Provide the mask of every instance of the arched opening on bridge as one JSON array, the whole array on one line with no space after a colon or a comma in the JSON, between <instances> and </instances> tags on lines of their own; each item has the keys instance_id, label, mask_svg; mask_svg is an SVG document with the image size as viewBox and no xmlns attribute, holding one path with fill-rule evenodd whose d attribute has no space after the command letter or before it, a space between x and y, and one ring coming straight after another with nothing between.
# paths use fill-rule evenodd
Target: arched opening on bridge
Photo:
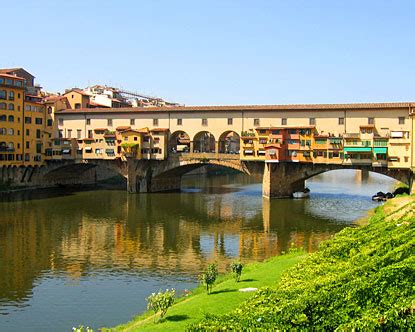
<instances>
[{"instance_id":1,"label":"arched opening on bridge","mask_svg":"<svg viewBox=\"0 0 415 332\"><path fill-rule=\"evenodd\" d=\"M216 152L215 145L215 138L211 133L206 131L202 131L195 135L193 141L193 152L198 153L214 153Z\"/></svg>"},{"instance_id":2,"label":"arched opening on bridge","mask_svg":"<svg viewBox=\"0 0 415 332\"><path fill-rule=\"evenodd\" d=\"M343 194L371 196L380 191L385 192L393 192L399 187L407 187L409 177L406 173L397 171L385 172L380 172L375 169L370 171L363 169L340 169L322 172L306 178L307 185L311 190L311 192L315 191L333 194Z\"/></svg>"},{"instance_id":3,"label":"arched opening on bridge","mask_svg":"<svg viewBox=\"0 0 415 332\"><path fill-rule=\"evenodd\" d=\"M169 143L169 152L174 153L183 153L190 152L190 137L186 132L182 131L176 131L170 136Z\"/></svg>"},{"instance_id":4,"label":"arched opening on bridge","mask_svg":"<svg viewBox=\"0 0 415 332\"><path fill-rule=\"evenodd\" d=\"M240 146L240 137L236 132L232 131L226 131L220 136L219 141L218 147L219 149L218 153L233 154L239 154Z\"/></svg>"}]
</instances>

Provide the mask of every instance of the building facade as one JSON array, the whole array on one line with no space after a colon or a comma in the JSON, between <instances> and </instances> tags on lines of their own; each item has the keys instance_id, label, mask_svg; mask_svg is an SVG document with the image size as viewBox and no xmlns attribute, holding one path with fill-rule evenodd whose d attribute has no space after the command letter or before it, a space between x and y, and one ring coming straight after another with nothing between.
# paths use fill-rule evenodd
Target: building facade
<instances>
[{"instance_id":1,"label":"building facade","mask_svg":"<svg viewBox=\"0 0 415 332\"><path fill-rule=\"evenodd\" d=\"M104 128L109 132L121 133L120 128L128 129L124 136L142 135L136 138L140 152L135 158L152 159L162 159L173 153L231 153L240 155L241 160L253 161L276 162L331 163L349 165L368 165L395 168L410 168L415 166L413 155L413 118L412 105L408 103L384 103L380 104L298 105L239 106L195 107L93 109L63 110L57 112L58 129L62 137L66 138L76 131L81 137L101 140L94 131L98 128ZM111 158L123 157L123 149L119 146L124 138L115 140L116 152Z\"/></svg>"}]
</instances>

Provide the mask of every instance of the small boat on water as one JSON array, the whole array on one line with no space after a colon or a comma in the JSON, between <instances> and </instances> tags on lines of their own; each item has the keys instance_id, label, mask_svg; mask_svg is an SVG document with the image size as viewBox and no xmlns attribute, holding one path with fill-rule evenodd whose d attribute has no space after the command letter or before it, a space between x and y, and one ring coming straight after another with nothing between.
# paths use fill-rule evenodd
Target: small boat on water
<instances>
[{"instance_id":1,"label":"small boat on water","mask_svg":"<svg viewBox=\"0 0 415 332\"><path fill-rule=\"evenodd\" d=\"M378 192L378 193L372 196L372 200L375 201L385 201L389 199L394 198L394 194L393 194L389 192L385 193L381 192Z\"/></svg>"},{"instance_id":2,"label":"small boat on water","mask_svg":"<svg viewBox=\"0 0 415 332\"><path fill-rule=\"evenodd\" d=\"M310 190L309 188L305 188L303 191L295 192L293 194L293 198L308 198L310 195Z\"/></svg>"}]
</instances>

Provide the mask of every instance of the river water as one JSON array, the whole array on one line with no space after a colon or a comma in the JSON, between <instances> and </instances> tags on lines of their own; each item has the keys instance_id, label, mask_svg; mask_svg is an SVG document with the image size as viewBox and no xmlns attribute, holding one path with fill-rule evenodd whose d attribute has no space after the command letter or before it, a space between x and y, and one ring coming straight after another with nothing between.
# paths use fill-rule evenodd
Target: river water
<instances>
[{"instance_id":1,"label":"river water","mask_svg":"<svg viewBox=\"0 0 415 332\"><path fill-rule=\"evenodd\" d=\"M369 178L362 180L356 171L333 171L310 179L307 184L313 194L306 200L266 200L262 198L259 180L240 175L193 176L183 179L183 192L177 193L131 195L122 190L93 190L76 192L57 190L13 194L0 198L0 331L70 331L72 327L81 324L94 327L111 326L126 322L146 308L145 297L155 290L175 287L178 294L197 285L197 275L209 262L217 262L223 272L232 260L239 259L244 262L259 261L286 251L291 247L300 247L310 252L316 250L319 243L353 222L378 204L371 201L370 196L380 190L391 190L395 182L388 178L371 173Z\"/></svg>"}]
</instances>

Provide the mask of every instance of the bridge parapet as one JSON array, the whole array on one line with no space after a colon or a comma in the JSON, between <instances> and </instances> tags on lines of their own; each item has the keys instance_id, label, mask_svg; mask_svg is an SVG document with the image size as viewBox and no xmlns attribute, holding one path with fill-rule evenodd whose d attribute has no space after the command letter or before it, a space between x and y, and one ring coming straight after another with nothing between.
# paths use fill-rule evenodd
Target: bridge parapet
<instances>
[{"instance_id":1,"label":"bridge parapet","mask_svg":"<svg viewBox=\"0 0 415 332\"><path fill-rule=\"evenodd\" d=\"M240 160L240 158L239 154L235 154L215 153L183 153L179 155L180 160L187 160L185 161L192 160L210 160L214 159L219 160Z\"/></svg>"}]
</instances>

